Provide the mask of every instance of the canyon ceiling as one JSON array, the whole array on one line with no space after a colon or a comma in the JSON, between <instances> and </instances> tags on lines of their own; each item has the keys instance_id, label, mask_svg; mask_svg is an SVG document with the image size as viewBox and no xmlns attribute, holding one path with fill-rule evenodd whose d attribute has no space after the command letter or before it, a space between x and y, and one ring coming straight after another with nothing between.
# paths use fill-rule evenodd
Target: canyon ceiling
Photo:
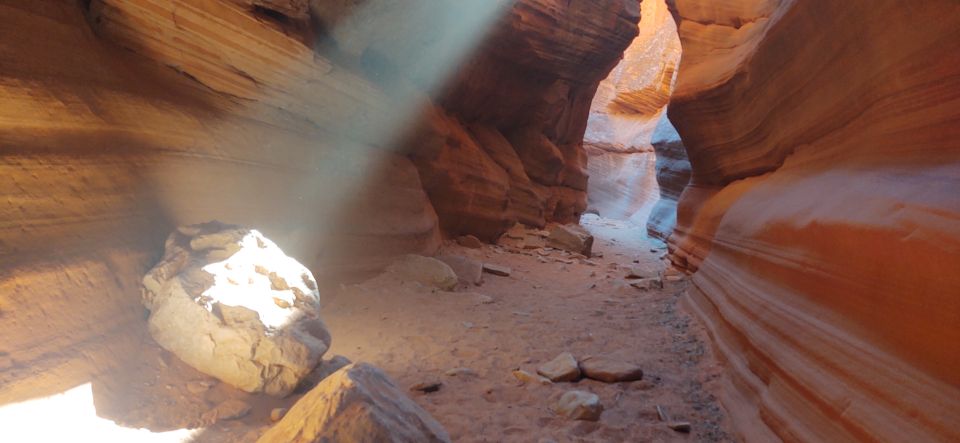
<instances>
[{"instance_id":1,"label":"canyon ceiling","mask_svg":"<svg viewBox=\"0 0 960 443\"><path fill-rule=\"evenodd\" d=\"M322 280L333 281L378 270L399 254L434 254L444 237L469 234L491 242L516 222L542 228L548 222L575 222L587 208L588 179L619 197L631 191L588 174L588 149L611 159L634 147L632 141L600 146L605 135L588 135L588 120L635 113L656 115L669 97L669 121L653 119L646 137L672 123L680 137L653 138L663 204L654 208L650 232L668 240L672 264L693 274L685 305L702 321L726 367L721 398L741 439L754 441L960 441L960 59L960 4L954 0L903 2L888 0L668 0L656 8L661 20L673 19L683 53L675 72L671 62L645 71L656 86L631 93L630 79L601 81L651 57L630 43L644 34L638 1L478 0L39 0L0 2L0 388L0 405L57 392L91 379L134 345L123 332L144 319L139 282L163 253L164 238L178 225L216 220L257 227ZM620 159L597 170L629 172ZM637 207L609 205L627 218ZM668 41L662 54L678 55L680 49Z\"/></svg>"}]
</instances>

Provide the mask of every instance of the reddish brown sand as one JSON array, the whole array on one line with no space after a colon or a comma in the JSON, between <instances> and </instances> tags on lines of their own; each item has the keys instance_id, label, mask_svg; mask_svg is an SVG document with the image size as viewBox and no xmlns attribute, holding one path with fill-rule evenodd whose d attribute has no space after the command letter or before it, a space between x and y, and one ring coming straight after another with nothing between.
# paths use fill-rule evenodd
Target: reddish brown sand
<instances>
[{"instance_id":1,"label":"reddish brown sand","mask_svg":"<svg viewBox=\"0 0 960 443\"><path fill-rule=\"evenodd\" d=\"M345 289L326 299L324 314L334 338L333 352L376 364L384 369L403 387L434 380L444 382L440 391L413 397L445 426L455 441L622 441L721 441L730 439L718 405L705 387L719 372L698 328L678 306L678 296L686 282L666 283L664 290L641 291L625 284L623 269L611 270L612 264L641 267L654 271L661 269L660 249L654 254L641 229L621 223L593 218L583 223L597 238L594 249L605 256L589 260L597 265L553 262L563 255L552 251L548 263L539 262L535 251L509 252L490 246L478 251L447 244L446 251L513 268L510 277L484 276L484 284L455 293L421 291L414 293L369 283ZM519 386L511 371L518 367L531 372L564 350L579 358L589 355L609 355L641 364L646 374L643 381L610 385L586 379L576 383ZM598 393L606 409L599 422L576 422L557 417L548 409L555 397L572 388ZM659 422L654 407L662 404L675 419L693 422L691 435L678 434ZM477 377L446 376L443 372L462 366L477 372ZM480 303L478 293L494 298L493 304Z\"/></svg>"},{"instance_id":2,"label":"reddish brown sand","mask_svg":"<svg viewBox=\"0 0 960 443\"><path fill-rule=\"evenodd\" d=\"M421 382L441 381L443 386L436 393L411 393L412 397L446 427L455 442L542 441L636 442L641 441L726 441L732 439L721 409L708 389L720 371L704 342L702 331L677 304L687 282L667 282L664 289L644 291L629 286L624 278L627 266L638 266L651 272L662 270L661 251L651 252L653 243L645 238L642 228L593 217L583 223L597 238L594 249L604 255L584 262L553 250L541 261L539 252L510 250L490 245L476 251L448 243L444 251L513 268L509 278L485 274L483 285L458 288L456 292L434 291L414 283L402 283L382 277L324 292L323 313L334 339L331 353L380 366L404 389ZM243 393L221 383L198 395L185 389L189 381L213 380L193 370L159 348L143 333L143 348L126 369L92 384L99 415L129 426L161 431L207 424L199 417L220 401L236 397L254 406L252 412L240 419L220 421L194 435L194 441L252 441L270 425L269 412L274 407L291 405L297 398L275 399ZM640 364L646 373L642 381L614 384L585 380L575 383L521 385L510 372L518 367L534 373L537 367L565 350L580 358L590 355L608 355ZM605 409L599 422L573 421L557 417L549 408L558 395L575 388L599 394ZM674 419L692 422L691 434L676 433L659 421L654 406L663 406ZM476 375L447 376L443 373L454 368L470 368ZM482 294L494 300L483 304Z\"/></svg>"}]
</instances>

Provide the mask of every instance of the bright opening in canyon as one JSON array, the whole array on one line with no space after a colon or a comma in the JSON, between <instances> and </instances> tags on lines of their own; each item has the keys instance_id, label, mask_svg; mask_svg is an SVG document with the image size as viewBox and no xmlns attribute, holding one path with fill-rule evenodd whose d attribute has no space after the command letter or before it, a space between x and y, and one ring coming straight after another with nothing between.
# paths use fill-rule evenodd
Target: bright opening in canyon
<instances>
[{"instance_id":1,"label":"bright opening in canyon","mask_svg":"<svg viewBox=\"0 0 960 443\"><path fill-rule=\"evenodd\" d=\"M728 442L960 441L960 114L960 5L956 2L733 0L0 0L0 440L14 442L105 441L192 442Z\"/></svg>"}]
</instances>

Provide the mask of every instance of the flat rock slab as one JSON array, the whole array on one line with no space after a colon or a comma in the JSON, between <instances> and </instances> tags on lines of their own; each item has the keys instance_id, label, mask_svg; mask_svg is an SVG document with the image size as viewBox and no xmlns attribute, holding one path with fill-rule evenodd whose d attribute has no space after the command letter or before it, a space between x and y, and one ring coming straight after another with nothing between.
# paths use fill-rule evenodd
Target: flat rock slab
<instances>
[{"instance_id":1,"label":"flat rock slab","mask_svg":"<svg viewBox=\"0 0 960 443\"><path fill-rule=\"evenodd\" d=\"M423 409L409 398L379 369L366 363L356 363L343 368L325 379L292 406L279 422L263 434L257 442L262 443L315 442L391 442L396 443L449 442L450 438L445 429Z\"/></svg>"},{"instance_id":2,"label":"flat rock slab","mask_svg":"<svg viewBox=\"0 0 960 443\"><path fill-rule=\"evenodd\" d=\"M581 375L581 371L577 362L573 355L568 352L563 352L553 359L538 368L536 372L553 382L575 381L579 379Z\"/></svg>"},{"instance_id":3,"label":"flat rock slab","mask_svg":"<svg viewBox=\"0 0 960 443\"><path fill-rule=\"evenodd\" d=\"M598 396L589 392L576 390L564 393L554 405L553 409L556 414L571 419L577 420L598 421L603 411L603 407Z\"/></svg>"},{"instance_id":4,"label":"flat rock slab","mask_svg":"<svg viewBox=\"0 0 960 443\"><path fill-rule=\"evenodd\" d=\"M504 266L487 263L483 263L483 271L490 273L494 275L503 276L508 276L512 274L512 269L508 267Z\"/></svg>"},{"instance_id":5,"label":"flat rock slab","mask_svg":"<svg viewBox=\"0 0 960 443\"><path fill-rule=\"evenodd\" d=\"M603 357L587 357L579 362L579 367L585 377L596 380L608 383L625 382L641 380L643 376L643 371L639 366L619 360Z\"/></svg>"}]
</instances>

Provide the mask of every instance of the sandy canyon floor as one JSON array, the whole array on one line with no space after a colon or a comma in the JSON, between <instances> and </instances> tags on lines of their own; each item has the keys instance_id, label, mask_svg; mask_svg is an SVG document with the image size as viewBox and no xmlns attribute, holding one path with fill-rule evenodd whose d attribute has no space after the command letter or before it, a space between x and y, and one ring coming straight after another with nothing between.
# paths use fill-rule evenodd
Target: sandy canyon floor
<instances>
[{"instance_id":1,"label":"sandy canyon floor","mask_svg":"<svg viewBox=\"0 0 960 443\"><path fill-rule=\"evenodd\" d=\"M646 238L643 228L587 215L582 223L596 238L593 250L603 256L577 260L560 251L520 250L489 245L473 250L449 242L443 252L512 268L509 277L484 274L482 285L462 285L453 292L431 290L418 284L401 284L380 278L321 291L324 316L334 340L328 356L343 355L353 361L366 361L382 368L404 389L422 382L442 382L440 390L427 394L409 391L412 398L444 425L455 442L679 442L730 441L732 435L711 389L721 370L712 356L702 329L683 311L679 301L687 281L665 282L663 289L640 290L629 285L625 269L634 266L652 274L663 269L663 244ZM175 441L220 442L253 441L271 425L270 410L292 405L299 396L277 399L243 393L196 371L157 346L143 328L138 339L141 345L120 368L79 391L14 410L24 416L57 414L56 405L88 403L97 424L59 429L71 435L81 432L103 441ZM518 368L535 374L536 368L565 350L577 357L608 356L642 365L645 375L642 381L608 384L587 379L575 383L521 384L511 373ZM573 421L556 416L549 408L562 393L576 389L598 394L605 409L599 421ZM688 434L673 431L657 418L656 405L663 407L676 420L690 421L693 430ZM28 430L32 441L42 437L34 427ZM62 414L79 417L78 411L64 407Z\"/></svg>"}]
</instances>

